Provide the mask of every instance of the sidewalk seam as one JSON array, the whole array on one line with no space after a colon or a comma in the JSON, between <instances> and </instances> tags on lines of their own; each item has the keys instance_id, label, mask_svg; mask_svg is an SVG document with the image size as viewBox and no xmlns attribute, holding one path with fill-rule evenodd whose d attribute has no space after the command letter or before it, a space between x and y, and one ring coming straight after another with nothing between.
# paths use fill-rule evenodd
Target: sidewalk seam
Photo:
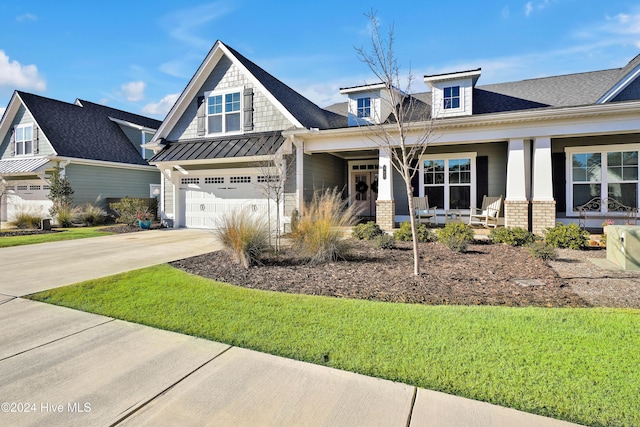
<instances>
[{"instance_id":1,"label":"sidewalk seam","mask_svg":"<svg viewBox=\"0 0 640 427\"><path fill-rule=\"evenodd\" d=\"M199 366L176 381L150 398L121 417L111 424L110 423L109 427L114 427L118 425L135 414L155 400L162 396L168 392L173 388L186 379L202 368L206 365L213 361L234 347L230 345L228 347L210 359L206 361Z\"/></svg>"},{"instance_id":2,"label":"sidewalk seam","mask_svg":"<svg viewBox=\"0 0 640 427\"><path fill-rule=\"evenodd\" d=\"M58 338L53 340L36 346L19 352L9 356L3 357L5 358L0 358L0 362L14 357L28 352L62 340L67 338L81 333L86 331L106 324L114 321L116 319L110 318L104 322L94 325L78 331L72 333Z\"/></svg>"},{"instance_id":3,"label":"sidewalk seam","mask_svg":"<svg viewBox=\"0 0 640 427\"><path fill-rule=\"evenodd\" d=\"M406 425L408 427L410 427L411 422L414 409L417 396L417 387L413 387L412 399L411 402L410 409Z\"/></svg>"},{"instance_id":4,"label":"sidewalk seam","mask_svg":"<svg viewBox=\"0 0 640 427\"><path fill-rule=\"evenodd\" d=\"M0 305L7 303L14 300L15 299L19 297L8 295L7 296L11 297L11 298L1 302L0 301Z\"/></svg>"}]
</instances>

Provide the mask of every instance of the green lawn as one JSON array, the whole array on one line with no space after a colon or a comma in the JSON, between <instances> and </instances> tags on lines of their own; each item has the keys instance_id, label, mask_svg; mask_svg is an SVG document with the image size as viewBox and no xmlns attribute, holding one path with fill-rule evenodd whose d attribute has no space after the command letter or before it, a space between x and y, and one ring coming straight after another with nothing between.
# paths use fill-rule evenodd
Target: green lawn
<instances>
[{"instance_id":1,"label":"green lawn","mask_svg":"<svg viewBox=\"0 0 640 427\"><path fill-rule=\"evenodd\" d=\"M59 229L61 231L54 233L40 234L20 236L11 236L3 237L2 233L14 230L6 230L0 231L0 248L14 246L26 245L38 243L51 242L103 236L112 234L112 233L100 231L105 226L99 226L97 227L86 227Z\"/></svg>"},{"instance_id":2,"label":"green lawn","mask_svg":"<svg viewBox=\"0 0 640 427\"><path fill-rule=\"evenodd\" d=\"M640 426L640 311L615 309L563 309L408 305L277 293L240 288L190 275L166 265L162 265L33 295L35 299L260 351L384 378L588 425L615 426Z\"/></svg>"}]
</instances>

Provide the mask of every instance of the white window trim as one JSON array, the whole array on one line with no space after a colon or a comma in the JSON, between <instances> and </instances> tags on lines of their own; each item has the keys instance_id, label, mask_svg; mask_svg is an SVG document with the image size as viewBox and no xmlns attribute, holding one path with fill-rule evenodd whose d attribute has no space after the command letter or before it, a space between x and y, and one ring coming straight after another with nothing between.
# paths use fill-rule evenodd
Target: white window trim
<instances>
[{"instance_id":1,"label":"white window trim","mask_svg":"<svg viewBox=\"0 0 640 427\"><path fill-rule=\"evenodd\" d=\"M456 84L446 85L442 87L442 94L441 107L443 111L448 112L455 112L464 111L464 105L465 91L464 93L465 87L460 83ZM457 86L459 90L459 107L455 108L445 108L445 88L452 88Z\"/></svg>"},{"instance_id":2,"label":"white window trim","mask_svg":"<svg viewBox=\"0 0 640 427\"><path fill-rule=\"evenodd\" d=\"M356 110L356 118L361 119L371 119L373 115L372 113L373 107L373 100L371 96L363 96L356 98L355 102ZM359 110L358 103L360 99L364 100L368 99L369 101L369 108L368 106L369 113L368 115L362 116L359 115ZM367 107L362 107L365 108Z\"/></svg>"},{"instance_id":3,"label":"white window trim","mask_svg":"<svg viewBox=\"0 0 640 427\"><path fill-rule=\"evenodd\" d=\"M459 153L450 153L425 155L420 158L419 179L419 195L423 198L425 185L424 180L424 160L444 160L446 168L448 169L447 160L467 158L471 159L470 205L471 209L476 207L476 201L477 197L476 192L477 183L476 176L476 162L477 152L463 152ZM446 170L445 172L445 178L444 207L438 207L437 212L442 213L449 209L450 196L448 191L449 185L449 176Z\"/></svg>"},{"instance_id":4,"label":"white window trim","mask_svg":"<svg viewBox=\"0 0 640 427\"><path fill-rule=\"evenodd\" d=\"M27 124L19 124L14 126L14 157L22 157L33 156L34 154L35 143L34 138L34 126L31 122ZM22 154L18 154L17 130L21 128L22 129L31 128L31 151L27 153L26 151ZM23 145L23 149L25 146L25 142L29 140L24 140L20 143Z\"/></svg>"},{"instance_id":5,"label":"white window trim","mask_svg":"<svg viewBox=\"0 0 640 427\"><path fill-rule=\"evenodd\" d=\"M225 89L208 91L204 93L205 113L205 123L206 135L211 136L236 135L243 134L244 124L244 94L244 86ZM226 121L225 120L226 113L224 110L224 97L225 95L239 92L240 103L240 107L238 111L240 122L239 130L227 132L225 126ZM209 97L222 95L223 110L222 117L223 132L213 133L209 133L209 123L208 102Z\"/></svg>"},{"instance_id":6,"label":"white window trim","mask_svg":"<svg viewBox=\"0 0 640 427\"><path fill-rule=\"evenodd\" d=\"M577 217L580 213L572 210L573 206L573 191L572 168L572 155L584 153L604 153L613 152L638 151L640 156L640 144L615 144L611 145L599 145L587 146L565 147L565 171L566 193L566 211L565 213L567 217ZM601 182L601 196L604 188L608 188L608 183L606 175L606 155L601 157L602 165ZM637 199L640 203L640 175L639 177L637 191ZM640 164L639 166L639 176L640 174Z\"/></svg>"}]
</instances>

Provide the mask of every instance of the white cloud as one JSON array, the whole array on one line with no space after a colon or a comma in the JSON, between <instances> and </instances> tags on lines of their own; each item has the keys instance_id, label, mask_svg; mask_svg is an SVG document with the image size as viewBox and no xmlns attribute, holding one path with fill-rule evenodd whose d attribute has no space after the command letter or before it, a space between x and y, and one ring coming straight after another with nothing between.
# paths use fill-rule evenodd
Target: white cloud
<instances>
[{"instance_id":1,"label":"white cloud","mask_svg":"<svg viewBox=\"0 0 640 427\"><path fill-rule=\"evenodd\" d=\"M35 15L30 13L26 13L16 17L16 20L19 22L32 21L37 21L38 19L39 18Z\"/></svg>"},{"instance_id":2,"label":"white cloud","mask_svg":"<svg viewBox=\"0 0 640 427\"><path fill-rule=\"evenodd\" d=\"M144 99L144 92L146 85L146 83L142 81L135 81L127 83L121 85L121 89L123 94L127 100L133 102L140 101Z\"/></svg>"},{"instance_id":3,"label":"white cloud","mask_svg":"<svg viewBox=\"0 0 640 427\"><path fill-rule=\"evenodd\" d=\"M179 97L181 93L176 93L174 94L169 94L165 96L157 103L150 103L146 105L142 108L142 113L152 115L163 116L167 114L171 108L175 103Z\"/></svg>"},{"instance_id":4,"label":"white cloud","mask_svg":"<svg viewBox=\"0 0 640 427\"><path fill-rule=\"evenodd\" d=\"M180 10L172 13L166 16L161 20L161 24L165 26L168 31L170 36L190 46L198 48L209 48L212 44L212 40L208 40L197 35L197 31L202 27L223 16L233 11L233 9L227 1L219 1L187 9Z\"/></svg>"},{"instance_id":5,"label":"white cloud","mask_svg":"<svg viewBox=\"0 0 640 427\"><path fill-rule=\"evenodd\" d=\"M6 107L0 107L0 117L2 117L2 116L6 110Z\"/></svg>"},{"instance_id":6,"label":"white cloud","mask_svg":"<svg viewBox=\"0 0 640 427\"><path fill-rule=\"evenodd\" d=\"M533 9L533 3L530 1L526 3L525 8L525 15L528 16L529 16Z\"/></svg>"},{"instance_id":7,"label":"white cloud","mask_svg":"<svg viewBox=\"0 0 640 427\"><path fill-rule=\"evenodd\" d=\"M0 86L7 86L12 88L31 89L42 91L46 90L46 83L43 77L39 75L37 67L34 65L22 65L15 60L11 61L4 51L0 50Z\"/></svg>"}]
</instances>

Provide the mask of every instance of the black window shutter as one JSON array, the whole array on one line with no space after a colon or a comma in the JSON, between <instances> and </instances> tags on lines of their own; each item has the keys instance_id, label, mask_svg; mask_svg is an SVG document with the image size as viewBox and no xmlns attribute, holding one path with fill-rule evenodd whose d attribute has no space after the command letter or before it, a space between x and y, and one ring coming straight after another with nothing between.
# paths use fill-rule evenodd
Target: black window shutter
<instances>
[{"instance_id":1,"label":"black window shutter","mask_svg":"<svg viewBox=\"0 0 640 427\"><path fill-rule=\"evenodd\" d=\"M476 199L477 197L476 206L478 207L482 206L483 196L488 195L488 156L477 156L476 159Z\"/></svg>"},{"instance_id":2,"label":"black window shutter","mask_svg":"<svg viewBox=\"0 0 640 427\"><path fill-rule=\"evenodd\" d=\"M34 154L39 154L39 131L38 127L34 126L33 131L33 148Z\"/></svg>"},{"instance_id":3,"label":"black window shutter","mask_svg":"<svg viewBox=\"0 0 640 427\"><path fill-rule=\"evenodd\" d=\"M15 127L13 127L11 133L10 140L10 144L11 156L15 156L16 152L15 145Z\"/></svg>"},{"instance_id":4,"label":"black window shutter","mask_svg":"<svg viewBox=\"0 0 640 427\"><path fill-rule=\"evenodd\" d=\"M556 212L566 212L567 203L566 196L566 155L563 151L558 153L552 153L552 172L553 192L553 196L556 202Z\"/></svg>"},{"instance_id":5,"label":"black window shutter","mask_svg":"<svg viewBox=\"0 0 640 427\"><path fill-rule=\"evenodd\" d=\"M205 117L206 119L205 109L206 107L204 102L205 98L204 96L197 96L197 136L204 136L206 131L205 130Z\"/></svg>"},{"instance_id":6,"label":"black window shutter","mask_svg":"<svg viewBox=\"0 0 640 427\"><path fill-rule=\"evenodd\" d=\"M243 122L244 131L249 131L253 130L254 126L253 121L253 88L245 88L243 95L243 101L244 105L243 112L244 113Z\"/></svg>"},{"instance_id":7,"label":"black window shutter","mask_svg":"<svg viewBox=\"0 0 640 427\"><path fill-rule=\"evenodd\" d=\"M416 172L411 179L411 184L413 192L413 197L417 197L420 195L419 182L419 170ZM419 167L418 161L413 161L410 166L411 166L412 171Z\"/></svg>"}]
</instances>

